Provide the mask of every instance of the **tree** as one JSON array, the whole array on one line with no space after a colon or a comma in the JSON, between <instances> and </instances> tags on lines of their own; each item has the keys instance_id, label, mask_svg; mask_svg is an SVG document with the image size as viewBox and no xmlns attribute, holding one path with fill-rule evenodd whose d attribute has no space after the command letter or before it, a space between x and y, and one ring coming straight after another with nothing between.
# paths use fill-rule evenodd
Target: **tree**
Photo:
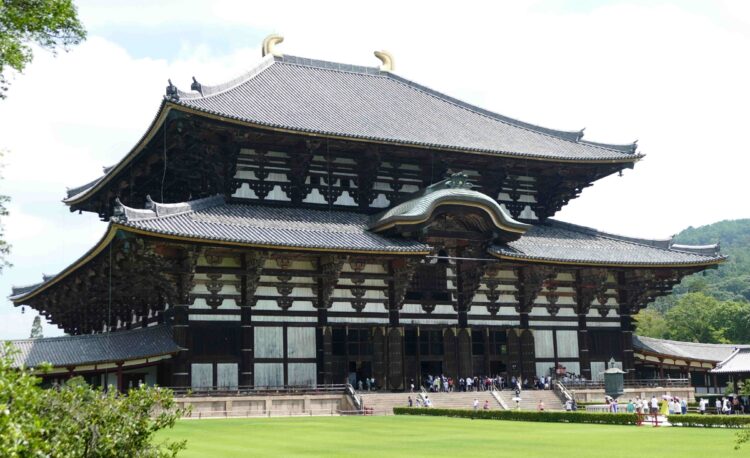
<instances>
[{"instance_id":1,"label":"tree","mask_svg":"<svg viewBox=\"0 0 750 458\"><path fill-rule=\"evenodd\" d=\"M6 258L10 252L11 247L4 239L4 227L3 223L4 219L8 214L8 211L6 205L10 201L10 197L5 195L0 195L0 274L5 267L10 265ZM1 161L5 151L0 150L0 160ZM0 87L2 86L2 76L0 76ZM2 168L2 163L0 162L0 171ZM0 94L2 94L2 89L0 88ZM0 175L0 180L2 179L2 175Z\"/></svg>"},{"instance_id":2,"label":"tree","mask_svg":"<svg viewBox=\"0 0 750 458\"><path fill-rule=\"evenodd\" d=\"M640 311L635 317L637 334L643 336L657 338L665 338L668 330L667 322L662 314L656 310L648 308Z\"/></svg>"},{"instance_id":3,"label":"tree","mask_svg":"<svg viewBox=\"0 0 750 458\"><path fill-rule=\"evenodd\" d=\"M0 0L0 99L5 98L8 87L7 72L10 68L20 73L33 58L31 43L55 53L60 47L66 51L72 46L78 44L85 39L86 33L77 16L77 10L71 0Z\"/></svg>"},{"instance_id":4,"label":"tree","mask_svg":"<svg viewBox=\"0 0 750 458\"><path fill-rule=\"evenodd\" d=\"M0 448L3 456L18 457L44 456L57 457L97 457L110 456L163 458L173 457L185 446L185 442L166 442L159 444L154 443L154 435L159 430L172 427L184 411L175 408L171 390L142 386L130 390L127 395L122 395L115 390L104 391L100 388L91 388L78 376L61 386L48 389L40 388L40 379L32 374L28 368L12 368L12 346L0 347Z\"/></svg>"},{"instance_id":5,"label":"tree","mask_svg":"<svg viewBox=\"0 0 750 458\"><path fill-rule=\"evenodd\" d=\"M35 339L44 337L43 336L43 331L41 323L41 318L37 315L34 319L32 325L30 336L30 338Z\"/></svg>"}]
</instances>

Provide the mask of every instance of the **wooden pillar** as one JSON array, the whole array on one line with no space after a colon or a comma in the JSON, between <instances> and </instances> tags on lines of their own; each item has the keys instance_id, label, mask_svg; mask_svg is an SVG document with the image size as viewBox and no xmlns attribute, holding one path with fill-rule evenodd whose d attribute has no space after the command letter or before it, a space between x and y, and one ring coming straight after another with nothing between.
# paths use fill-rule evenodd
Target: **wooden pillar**
<instances>
[{"instance_id":1,"label":"wooden pillar","mask_svg":"<svg viewBox=\"0 0 750 458\"><path fill-rule=\"evenodd\" d=\"M457 260L455 266L456 271L457 307L457 319L459 328L466 328L468 325L468 304L466 304L465 291L464 291L466 287L464 279L464 269L467 268L461 260Z\"/></svg>"},{"instance_id":2,"label":"wooden pillar","mask_svg":"<svg viewBox=\"0 0 750 458\"><path fill-rule=\"evenodd\" d=\"M579 360L581 375L587 379L585 380L592 380L589 350L589 342L587 326L587 314L583 313L578 313L578 336L579 356Z\"/></svg>"},{"instance_id":3,"label":"wooden pillar","mask_svg":"<svg viewBox=\"0 0 750 458\"><path fill-rule=\"evenodd\" d=\"M319 326L316 330L316 350L317 380L319 384L327 384L340 383L340 380L334 380L332 369L332 330L330 326Z\"/></svg>"},{"instance_id":4,"label":"wooden pillar","mask_svg":"<svg viewBox=\"0 0 750 458\"><path fill-rule=\"evenodd\" d=\"M174 341L180 347L180 351L174 355L172 363L172 372L171 385L174 387L190 387L188 363L189 354L188 343L189 334L188 315L188 305L178 305L174 307L174 321L172 327Z\"/></svg>"},{"instance_id":5,"label":"wooden pillar","mask_svg":"<svg viewBox=\"0 0 750 458\"><path fill-rule=\"evenodd\" d=\"M404 328L400 327L387 327L387 367L387 383L387 387L392 390L401 390L406 388L406 379L404 371Z\"/></svg>"},{"instance_id":6,"label":"wooden pillar","mask_svg":"<svg viewBox=\"0 0 750 458\"><path fill-rule=\"evenodd\" d=\"M630 307L626 305L620 307L621 334L623 353L623 369L626 373L625 377L632 379L635 377L634 360L634 353L632 341L633 339L633 331L632 318L630 315Z\"/></svg>"},{"instance_id":7,"label":"wooden pillar","mask_svg":"<svg viewBox=\"0 0 750 458\"><path fill-rule=\"evenodd\" d=\"M122 368L123 362L117 362L117 368L116 377L117 389L120 393L124 393L125 392L125 388L123 382L123 377Z\"/></svg>"},{"instance_id":8,"label":"wooden pillar","mask_svg":"<svg viewBox=\"0 0 750 458\"><path fill-rule=\"evenodd\" d=\"M458 328L457 340L458 350L458 370L459 374L474 375L472 360L472 354L470 329L464 327L462 328Z\"/></svg>"},{"instance_id":9,"label":"wooden pillar","mask_svg":"<svg viewBox=\"0 0 750 458\"><path fill-rule=\"evenodd\" d=\"M239 385L244 386L250 386L254 385L254 329L252 323L252 311L250 306L243 306L240 312L241 324L241 352Z\"/></svg>"}]
</instances>

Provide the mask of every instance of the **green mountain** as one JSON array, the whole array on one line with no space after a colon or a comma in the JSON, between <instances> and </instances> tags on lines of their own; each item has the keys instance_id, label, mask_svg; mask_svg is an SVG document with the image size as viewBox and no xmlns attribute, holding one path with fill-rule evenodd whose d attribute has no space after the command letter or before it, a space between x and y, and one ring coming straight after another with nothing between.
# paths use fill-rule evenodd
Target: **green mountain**
<instances>
[{"instance_id":1,"label":"green mountain","mask_svg":"<svg viewBox=\"0 0 750 458\"><path fill-rule=\"evenodd\" d=\"M689 227L676 235L675 242L681 244L700 245L720 243L722 253L730 258L717 268L687 277L675 287L671 295L660 298L636 316L637 334L651 337L709 343L750 343L750 256L750 218L741 220L723 221L697 228Z\"/></svg>"},{"instance_id":2,"label":"green mountain","mask_svg":"<svg viewBox=\"0 0 750 458\"><path fill-rule=\"evenodd\" d=\"M690 292L701 292L722 301L750 301L750 218L739 220L727 220L696 228L690 227L677 234L674 243L694 245L700 245L720 243L722 253L730 258L717 268L687 277L679 285L675 287L672 295L658 300L653 307L665 313L675 302L681 296Z\"/></svg>"}]
</instances>

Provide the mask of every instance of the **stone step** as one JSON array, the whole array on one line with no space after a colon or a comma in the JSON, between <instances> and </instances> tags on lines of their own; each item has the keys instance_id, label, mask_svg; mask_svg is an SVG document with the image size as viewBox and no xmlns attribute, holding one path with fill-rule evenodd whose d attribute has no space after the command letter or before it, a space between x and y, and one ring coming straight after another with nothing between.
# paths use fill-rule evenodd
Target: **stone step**
<instances>
[{"instance_id":1,"label":"stone step","mask_svg":"<svg viewBox=\"0 0 750 458\"><path fill-rule=\"evenodd\" d=\"M544 401L545 410L564 410L564 405L557 395L553 391L545 390L526 390L521 392L521 400L517 406L522 410L536 410L540 400ZM512 400L515 396L515 393L511 391L504 391L499 394L502 397L509 409L516 409L516 402Z\"/></svg>"}]
</instances>

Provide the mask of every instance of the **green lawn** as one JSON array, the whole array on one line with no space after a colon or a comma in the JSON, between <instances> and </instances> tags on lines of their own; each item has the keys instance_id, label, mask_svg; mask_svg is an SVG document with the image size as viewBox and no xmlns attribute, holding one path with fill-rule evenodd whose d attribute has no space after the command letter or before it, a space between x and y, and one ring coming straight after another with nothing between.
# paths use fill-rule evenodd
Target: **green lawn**
<instances>
[{"instance_id":1,"label":"green lawn","mask_svg":"<svg viewBox=\"0 0 750 458\"><path fill-rule=\"evenodd\" d=\"M389 416L385 417L323 417L240 419L181 420L174 429L159 434L158 438L187 439L187 449L179 456L196 457L322 456L366 456L379 457L402 456L442 456L459 457L508 456L529 458L540 457L681 457L750 457L750 445L738 451L733 450L735 431L712 429L536 423L430 417Z\"/></svg>"},{"instance_id":2,"label":"green lawn","mask_svg":"<svg viewBox=\"0 0 750 458\"><path fill-rule=\"evenodd\" d=\"M726 430L687 428L655 428L649 427L539 423L430 417L329 417L181 420L174 429L159 434L158 439L168 438L188 441L187 449L180 456L188 457L281 456L305 455L312 456L452 456L457 456L570 457L578 458L610 456L617 457L647 456L652 457L750 457L750 445L738 451L733 450L735 432Z\"/></svg>"}]
</instances>

